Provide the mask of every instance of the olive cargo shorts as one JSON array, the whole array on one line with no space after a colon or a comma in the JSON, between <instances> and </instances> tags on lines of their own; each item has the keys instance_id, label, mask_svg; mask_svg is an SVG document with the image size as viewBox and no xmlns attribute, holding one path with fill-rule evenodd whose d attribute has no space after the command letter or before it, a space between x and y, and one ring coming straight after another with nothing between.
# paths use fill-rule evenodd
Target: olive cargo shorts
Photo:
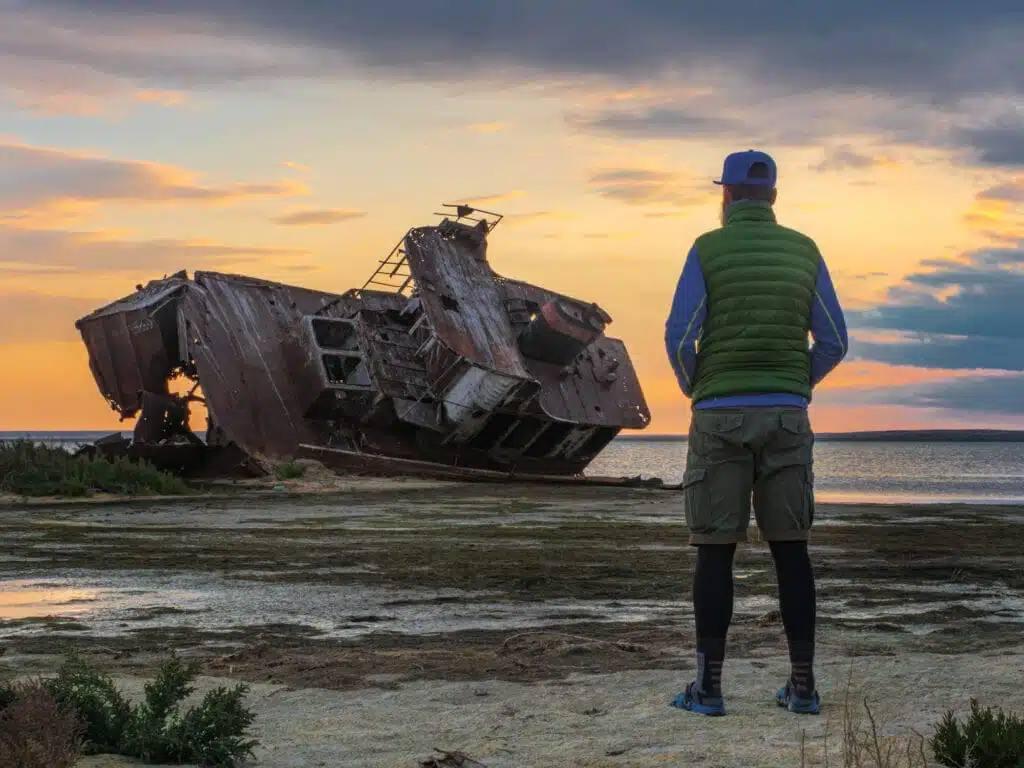
<instances>
[{"instance_id":1,"label":"olive cargo shorts","mask_svg":"<svg viewBox=\"0 0 1024 768\"><path fill-rule=\"evenodd\" d=\"M806 541L813 519L813 437L807 411L794 408L732 408L694 411L689 436L687 463L683 484L686 520L689 528L691 544L720 544L746 541L752 498L757 524L766 541Z\"/></svg>"}]
</instances>

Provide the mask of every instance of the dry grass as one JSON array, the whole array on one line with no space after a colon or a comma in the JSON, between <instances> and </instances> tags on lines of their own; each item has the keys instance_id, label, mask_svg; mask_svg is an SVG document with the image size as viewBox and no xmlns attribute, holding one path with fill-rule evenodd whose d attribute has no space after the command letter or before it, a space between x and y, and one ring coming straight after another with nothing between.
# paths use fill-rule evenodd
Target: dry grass
<instances>
[{"instance_id":1,"label":"dry grass","mask_svg":"<svg viewBox=\"0 0 1024 768\"><path fill-rule=\"evenodd\" d=\"M861 698L855 692L851 667L843 695L843 705L836 724L831 720L827 721L819 750L814 750L806 743L806 734L802 735L800 751L800 768L819 766L823 768L928 768L934 764L928 758L925 737L914 730L911 735L889 736L882 733L876 716L867 698ZM818 753L812 758L811 751Z\"/></svg>"},{"instance_id":2,"label":"dry grass","mask_svg":"<svg viewBox=\"0 0 1024 768\"><path fill-rule=\"evenodd\" d=\"M69 768L75 764L80 752L82 727L76 715L60 707L54 698L38 680L14 685L9 689L13 694L11 702L0 711L0 768Z\"/></svg>"}]
</instances>

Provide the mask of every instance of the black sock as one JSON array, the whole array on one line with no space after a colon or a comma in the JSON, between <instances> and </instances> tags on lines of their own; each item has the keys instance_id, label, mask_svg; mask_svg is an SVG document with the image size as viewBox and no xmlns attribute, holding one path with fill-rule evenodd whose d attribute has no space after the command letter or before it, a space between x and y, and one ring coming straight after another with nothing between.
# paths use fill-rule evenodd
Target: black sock
<instances>
[{"instance_id":1,"label":"black sock","mask_svg":"<svg viewBox=\"0 0 1024 768\"><path fill-rule=\"evenodd\" d=\"M693 601L697 639L697 686L706 696L721 697L721 678L727 635L733 612L733 584L732 565L736 544L710 544L697 546L697 557L693 583Z\"/></svg>"},{"instance_id":2,"label":"black sock","mask_svg":"<svg viewBox=\"0 0 1024 768\"><path fill-rule=\"evenodd\" d=\"M816 599L814 578L806 543L802 541L770 542L770 548L774 560L779 586L780 608L788 642L791 665L791 680L798 696L805 698L810 697L816 688L813 668L815 644Z\"/></svg>"}]
</instances>

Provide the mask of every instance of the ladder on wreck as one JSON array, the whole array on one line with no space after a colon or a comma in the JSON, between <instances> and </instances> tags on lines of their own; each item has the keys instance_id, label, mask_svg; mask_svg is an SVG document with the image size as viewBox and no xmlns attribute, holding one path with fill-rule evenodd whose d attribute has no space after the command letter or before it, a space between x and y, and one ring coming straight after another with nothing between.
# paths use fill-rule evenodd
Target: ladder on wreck
<instances>
[{"instance_id":1,"label":"ladder on wreck","mask_svg":"<svg viewBox=\"0 0 1024 768\"><path fill-rule=\"evenodd\" d=\"M414 279L411 273L404 245L408 232L384 259L379 261L377 268L360 290L376 290L407 295L411 295L415 286Z\"/></svg>"},{"instance_id":2,"label":"ladder on wreck","mask_svg":"<svg viewBox=\"0 0 1024 768\"><path fill-rule=\"evenodd\" d=\"M415 281L410 269L404 244L412 230L409 230L384 259L379 261L377 268L360 290L377 290L411 296L415 289ZM434 213L447 219L454 211L456 223L470 223L474 225L483 225L488 233L502 220L502 215L494 212L486 211L466 205L444 204L443 207L454 210Z\"/></svg>"}]
</instances>

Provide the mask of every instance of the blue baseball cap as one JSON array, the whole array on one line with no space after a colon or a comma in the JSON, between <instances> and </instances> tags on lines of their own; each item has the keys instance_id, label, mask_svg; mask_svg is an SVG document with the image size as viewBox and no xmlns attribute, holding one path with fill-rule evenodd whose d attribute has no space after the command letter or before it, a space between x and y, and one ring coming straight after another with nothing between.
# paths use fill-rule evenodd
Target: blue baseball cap
<instances>
[{"instance_id":1,"label":"blue baseball cap","mask_svg":"<svg viewBox=\"0 0 1024 768\"><path fill-rule=\"evenodd\" d=\"M767 153L754 150L748 150L730 154L725 158L721 180L714 180L714 184L727 185L747 185L775 187L777 179L777 170L775 162Z\"/></svg>"}]
</instances>

